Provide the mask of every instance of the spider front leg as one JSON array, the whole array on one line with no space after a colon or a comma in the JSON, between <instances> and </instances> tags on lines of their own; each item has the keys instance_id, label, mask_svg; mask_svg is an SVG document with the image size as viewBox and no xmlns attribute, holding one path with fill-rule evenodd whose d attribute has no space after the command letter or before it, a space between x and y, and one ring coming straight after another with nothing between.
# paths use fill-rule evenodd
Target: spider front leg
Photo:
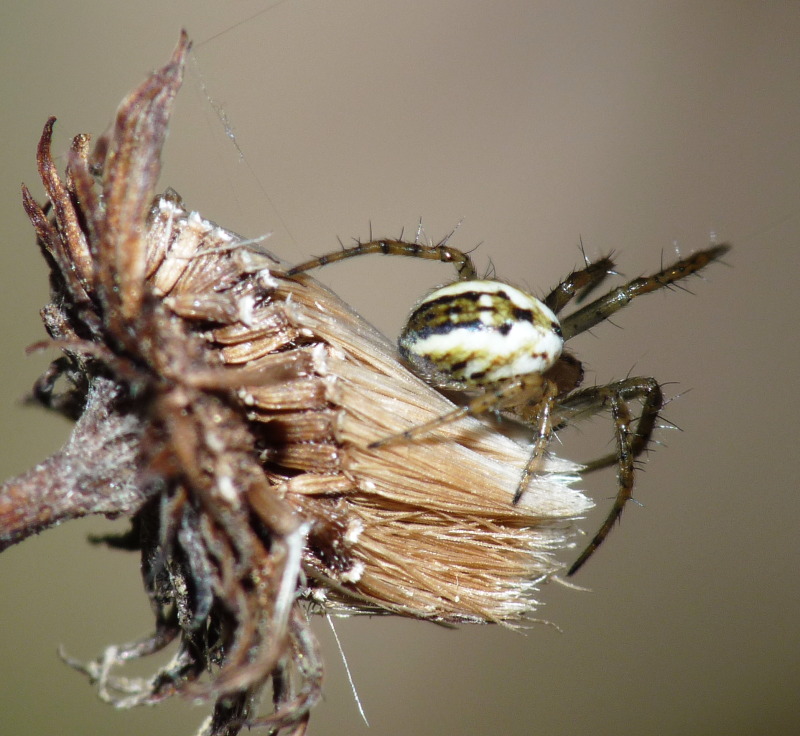
<instances>
[{"instance_id":1,"label":"spider front leg","mask_svg":"<svg viewBox=\"0 0 800 736\"><path fill-rule=\"evenodd\" d=\"M580 294L578 301L598 286L610 275L615 274L614 267L615 265L610 256L606 256L592 263L587 260L584 268L573 271L552 290L543 301L555 314L559 314L576 295Z\"/></svg>"},{"instance_id":2,"label":"spider front leg","mask_svg":"<svg viewBox=\"0 0 800 736\"><path fill-rule=\"evenodd\" d=\"M631 499L634 482L634 461L649 445L663 402L663 394L657 380L648 377L628 378L605 386L591 387L574 392L560 401L560 409L568 416L574 418L592 415L610 406L614 423L617 448L616 453L602 457L586 465L582 472L586 473L606 467L618 463L618 492L612 509L590 543L566 573L571 576L581 567L602 543L620 516L625 505ZM626 402L639 398L644 406L635 430L630 430L634 420Z\"/></svg>"},{"instance_id":3,"label":"spider front leg","mask_svg":"<svg viewBox=\"0 0 800 736\"><path fill-rule=\"evenodd\" d=\"M637 278L613 290L563 319L561 323L563 337L566 342L576 335L586 331L603 321L637 297L668 286L697 272L721 257L730 250L730 245L722 244L698 252L669 266L650 276Z\"/></svg>"}]
</instances>

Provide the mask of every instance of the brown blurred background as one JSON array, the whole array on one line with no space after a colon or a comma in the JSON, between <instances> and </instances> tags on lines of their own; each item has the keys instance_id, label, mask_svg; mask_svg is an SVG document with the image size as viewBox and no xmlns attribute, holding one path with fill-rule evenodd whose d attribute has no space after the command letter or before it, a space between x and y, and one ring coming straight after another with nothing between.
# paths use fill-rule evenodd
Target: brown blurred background
<instances>
[{"instance_id":1,"label":"brown blurred background","mask_svg":"<svg viewBox=\"0 0 800 736\"><path fill-rule=\"evenodd\" d=\"M61 445L69 430L65 422L20 402L50 355L24 356L24 347L44 335L36 310L47 300L46 272L19 203L23 179L41 197L35 170L35 145L47 115L58 115L55 152L64 152L73 133L103 131L122 95L168 57L183 25L198 43L168 143L163 186L173 186L204 216L251 237L273 230L270 248L295 261L337 247L336 237L409 233L422 216L427 234L436 240L465 218L454 244L478 249L477 263L541 294L580 261L579 237L591 256L615 249L622 272L633 277L718 238L736 245L727 262L687 285L694 293L661 293L641 300L614 320L573 344L598 383L636 373L673 383L666 417L684 430L659 433L666 446L653 453L621 526L575 580L592 593L547 586L541 615L563 629L537 625L525 636L495 627L463 627L453 632L404 619L349 619L336 625L372 728L361 723L331 633L319 622L327 667L326 700L312 719L311 734L799 734L798 537L800 498L796 482L800 185L800 4L793 2L379 2L367 0L244 2L32 2L5 7L0 31L2 70L0 200L3 216L0 328L0 477L22 472ZM148 632L150 617L133 556L90 547L84 537L115 527L97 518L51 531L0 556L0 732L7 734L191 734L206 711L183 703L122 714L101 703L85 681L56 660L58 643L81 658ZM320 275L392 338L410 305L426 288L452 277L446 266L372 258L332 267ZM606 419L564 435L564 451L579 460L604 447L612 431ZM613 472L586 481L604 512L614 491ZM245 158L230 144L204 90L224 108Z\"/></svg>"}]
</instances>

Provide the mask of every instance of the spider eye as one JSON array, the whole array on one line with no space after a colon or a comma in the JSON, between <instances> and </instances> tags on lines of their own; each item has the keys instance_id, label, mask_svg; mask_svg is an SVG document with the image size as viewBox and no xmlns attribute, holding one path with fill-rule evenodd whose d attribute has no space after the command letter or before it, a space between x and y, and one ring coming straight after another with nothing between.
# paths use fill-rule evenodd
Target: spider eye
<instances>
[{"instance_id":1,"label":"spider eye","mask_svg":"<svg viewBox=\"0 0 800 736\"><path fill-rule=\"evenodd\" d=\"M399 344L401 353L419 375L436 385L464 388L486 386L511 377L545 372L555 363L561 353L563 342L560 325L554 313L538 299L518 289L498 281L460 281L433 291L414 308L400 337Z\"/></svg>"}]
</instances>

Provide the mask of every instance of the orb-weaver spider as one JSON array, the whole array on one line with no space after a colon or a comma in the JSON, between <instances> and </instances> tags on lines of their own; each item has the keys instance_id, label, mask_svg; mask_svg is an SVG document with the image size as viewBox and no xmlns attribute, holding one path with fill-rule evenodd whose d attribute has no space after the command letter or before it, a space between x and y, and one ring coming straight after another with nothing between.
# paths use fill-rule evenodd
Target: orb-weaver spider
<instances>
[{"instance_id":1,"label":"orb-weaver spider","mask_svg":"<svg viewBox=\"0 0 800 736\"><path fill-rule=\"evenodd\" d=\"M648 448L663 402L661 385L652 377L631 377L605 385L580 388L584 369L574 356L562 351L563 343L603 321L638 296L660 289L703 269L729 251L729 245L715 245L682 259L650 276L636 278L572 312L559 321L558 315L576 296L579 303L609 275L615 274L610 256L591 262L584 255L585 267L571 273L541 301L499 280L479 279L469 254L447 245L448 236L437 244L421 244L419 232L414 243L396 239L370 240L311 260L288 270L289 277L351 257L375 253L437 260L455 264L459 280L432 291L415 305L398 340L401 355L421 378L437 388L484 391L465 405L424 424L372 443L372 449L397 441L413 441L443 425L467 416L493 411L507 412L537 428L532 450L511 503L518 503L554 432L572 419L587 417L609 407L615 425L616 451L583 466L584 474L617 463L619 488L613 507L593 539L566 573L573 576L604 540L633 494L635 459ZM628 405L629 400L640 400L643 409L636 423Z\"/></svg>"}]
</instances>

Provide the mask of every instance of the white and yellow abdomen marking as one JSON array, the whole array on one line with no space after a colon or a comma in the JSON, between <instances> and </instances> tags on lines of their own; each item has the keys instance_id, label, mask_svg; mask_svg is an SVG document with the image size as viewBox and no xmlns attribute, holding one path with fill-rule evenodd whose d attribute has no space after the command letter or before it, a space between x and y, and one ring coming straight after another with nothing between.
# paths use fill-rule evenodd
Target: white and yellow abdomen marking
<instances>
[{"instance_id":1,"label":"white and yellow abdomen marking","mask_svg":"<svg viewBox=\"0 0 800 736\"><path fill-rule=\"evenodd\" d=\"M489 280L458 281L433 291L414 308L399 338L400 352L420 376L435 385L456 388L464 388L488 386L512 377L544 372L552 366L561 354L563 343L559 322L554 313L538 299L505 283Z\"/></svg>"}]
</instances>

